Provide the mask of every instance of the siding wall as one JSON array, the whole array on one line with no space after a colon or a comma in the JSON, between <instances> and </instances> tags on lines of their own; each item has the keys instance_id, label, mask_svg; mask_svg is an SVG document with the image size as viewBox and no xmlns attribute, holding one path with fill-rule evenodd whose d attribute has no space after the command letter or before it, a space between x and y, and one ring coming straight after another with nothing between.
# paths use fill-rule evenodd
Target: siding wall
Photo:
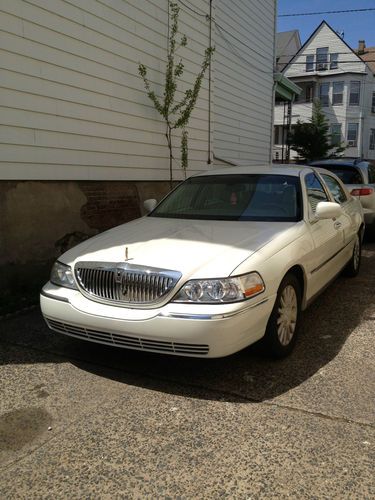
<instances>
[{"instance_id":1,"label":"siding wall","mask_svg":"<svg viewBox=\"0 0 375 500\"><path fill-rule=\"evenodd\" d=\"M358 57L353 53L337 34L332 31L327 25L323 24L310 41L306 45L301 53L296 57L285 71L285 76L291 78L305 74L306 55L315 55L317 48L329 47L329 53L339 53L339 60L338 69L318 72L308 72L307 75L317 74L326 76L344 72L365 72L365 64L358 61ZM346 62L340 65L340 61L344 61Z\"/></svg>"},{"instance_id":2,"label":"siding wall","mask_svg":"<svg viewBox=\"0 0 375 500\"><path fill-rule=\"evenodd\" d=\"M215 65L214 106L215 111L214 130L214 151L216 156L242 164L262 163L269 162L273 106L273 88L275 0L263 0L261 10L257 0L216 0L215 16L217 22L226 32L216 27L215 36ZM227 32L232 33L237 39L232 38Z\"/></svg>"},{"instance_id":3,"label":"siding wall","mask_svg":"<svg viewBox=\"0 0 375 500\"><path fill-rule=\"evenodd\" d=\"M165 144L164 125L145 94L137 69L139 61L150 67L149 76L158 93L162 93L166 53L167 17L167 0L2 0L0 4L0 179L79 179L168 180L168 151ZM271 123L274 11L274 0L267 0L260 12L256 0L216 0L217 21L252 48L248 49L232 39L231 43L248 63L237 57L216 32L217 50L213 67L214 88L212 126L218 156L242 160L265 160L269 151L269 138ZM189 46L180 52L185 64L183 91L194 81L208 43L209 24L204 15L198 15L181 4L180 28L188 36ZM208 134L208 82L206 77L189 126L189 174L207 168ZM198 12L209 13L209 0L189 0L188 5ZM179 138L176 137L174 156L179 159ZM176 165L177 178L182 176L180 168ZM262 52L258 57L254 51Z\"/></svg>"},{"instance_id":4,"label":"siding wall","mask_svg":"<svg viewBox=\"0 0 375 500\"><path fill-rule=\"evenodd\" d=\"M142 62L150 68L149 77L160 95L165 65L167 24L167 0L48 0L1 0L0 66L2 71L0 86L1 121L0 138L1 178L40 179L168 179L167 149L165 145L164 126L145 93L137 71L138 63ZM181 10L181 31L187 33L190 41L189 48L181 52L186 66L183 85L187 88L197 71L208 39L208 27L205 18L195 19L188 13ZM190 138L190 171L201 170L206 157L207 143L207 79L191 119ZM201 8L208 2L194 1ZM174 155L179 157L179 146Z\"/></svg>"}]
</instances>

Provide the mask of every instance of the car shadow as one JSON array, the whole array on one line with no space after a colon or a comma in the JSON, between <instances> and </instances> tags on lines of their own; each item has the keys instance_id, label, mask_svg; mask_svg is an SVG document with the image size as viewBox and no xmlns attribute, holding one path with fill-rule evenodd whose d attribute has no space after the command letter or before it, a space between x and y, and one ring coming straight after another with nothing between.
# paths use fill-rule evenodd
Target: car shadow
<instances>
[{"instance_id":1,"label":"car shadow","mask_svg":"<svg viewBox=\"0 0 375 500\"><path fill-rule=\"evenodd\" d=\"M128 350L77 340L58 334L52 333L38 321L19 337L12 337L12 332L6 332L2 342L20 342L24 348L31 347L43 361L69 361L82 370L126 384L188 397L213 400L258 402L274 398L302 384L335 358L349 337L362 322L375 317L374 283L375 279L375 244L367 245L363 253L363 264L359 276L354 279L339 277L330 286L311 306L307 311L303 312L299 337L295 350L288 358L276 361L268 358L259 343L229 357L216 359L187 358ZM30 362L30 351L23 355L20 348L18 359L9 359L8 362Z\"/></svg>"}]
</instances>

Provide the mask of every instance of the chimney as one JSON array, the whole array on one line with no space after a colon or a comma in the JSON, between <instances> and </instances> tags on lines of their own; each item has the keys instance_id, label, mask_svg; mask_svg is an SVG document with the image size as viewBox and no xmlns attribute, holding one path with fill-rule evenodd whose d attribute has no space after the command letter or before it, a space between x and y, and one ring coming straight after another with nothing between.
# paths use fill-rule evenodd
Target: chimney
<instances>
[{"instance_id":1,"label":"chimney","mask_svg":"<svg viewBox=\"0 0 375 500\"><path fill-rule=\"evenodd\" d=\"M365 40L359 40L358 45L358 54L364 54L366 45L365 44Z\"/></svg>"}]
</instances>

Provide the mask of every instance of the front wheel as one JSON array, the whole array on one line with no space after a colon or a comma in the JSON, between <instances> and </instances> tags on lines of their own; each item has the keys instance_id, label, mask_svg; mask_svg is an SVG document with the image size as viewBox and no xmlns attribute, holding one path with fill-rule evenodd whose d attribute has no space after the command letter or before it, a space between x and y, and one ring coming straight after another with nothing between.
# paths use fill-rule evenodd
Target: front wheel
<instances>
[{"instance_id":1,"label":"front wheel","mask_svg":"<svg viewBox=\"0 0 375 500\"><path fill-rule=\"evenodd\" d=\"M361 242L359 234L356 235L356 236L352 254L352 256L344 271L346 276L350 277L354 277L358 275L360 267L361 261Z\"/></svg>"},{"instance_id":2,"label":"front wheel","mask_svg":"<svg viewBox=\"0 0 375 500\"><path fill-rule=\"evenodd\" d=\"M297 277L291 273L285 276L281 283L277 294L276 301L268 322L264 341L269 352L274 358L282 358L288 355L292 350L296 341L301 305L301 287Z\"/></svg>"}]
</instances>

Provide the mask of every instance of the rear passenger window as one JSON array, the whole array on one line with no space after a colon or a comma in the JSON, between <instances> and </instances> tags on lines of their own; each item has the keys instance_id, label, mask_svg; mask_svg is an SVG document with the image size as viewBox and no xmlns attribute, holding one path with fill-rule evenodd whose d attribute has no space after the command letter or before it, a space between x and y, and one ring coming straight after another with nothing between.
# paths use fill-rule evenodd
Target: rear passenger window
<instances>
[{"instance_id":1,"label":"rear passenger window","mask_svg":"<svg viewBox=\"0 0 375 500\"><path fill-rule=\"evenodd\" d=\"M345 184L363 184L363 180L361 172L355 167L344 166L324 164L319 165L314 163L314 166L323 168L330 171L338 177Z\"/></svg>"},{"instance_id":2,"label":"rear passenger window","mask_svg":"<svg viewBox=\"0 0 375 500\"><path fill-rule=\"evenodd\" d=\"M329 201L328 197L320 181L314 173L306 174L305 181L309 204L311 208L313 214L315 214L317 204L322 201Z\"/></svg>"},{"instance_id":3,"label":"rear passenger window","mask_svg":"<svg viewBox=\"0 0 375 500\"><path fill-rule=\"evenodd\" d=\"M330 176L325 174L321 174L321 176L326 184L336 203L342 204L343 203L347 201L347 197L337 180Z\"/></svg>"}]
</instances>

